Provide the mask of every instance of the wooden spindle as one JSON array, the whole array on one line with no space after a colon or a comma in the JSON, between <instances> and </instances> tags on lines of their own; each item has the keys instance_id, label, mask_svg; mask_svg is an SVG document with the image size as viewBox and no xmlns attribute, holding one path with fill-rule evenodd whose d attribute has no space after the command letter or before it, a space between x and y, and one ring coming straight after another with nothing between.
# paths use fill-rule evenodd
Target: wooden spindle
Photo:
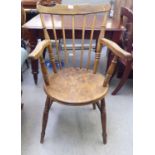
<instances>
[{"instance_id":1,"label":"wooden spindle","mask_svg":"<svg viewBox=\"0 0 155 155\"><path fill-rule=\"evenodd\" d=\"M102 46L99 41L98 41L97 46L96 52L96 56L94 66L94 70L93 68L94 75L97 71L98 67L100 58L100 54L102 49ZM98 40L103 37L104 37L106 28L106 24L108 15L108 12L105 12L104 15L102 23L101 29Z\"/></svg>"},{"instance_id":2,"label":"wooden spindle","mask_svg":"<svg viewBox=\"0 0 155 155\"><path fill-rule=\"evenodd\" d=\"M64 17L65 16L61 15L62 29L63 41L64 45L65 59L65 64L68 65L68 52L66 46L66 38L65 34L64 21Z\"/></svg>"},{"instance_id":3,"label":"wooden spindle","mask_svg":"<svg viewBox=\"0 0 155 155\"><path fill-rule=\"evenodd\" d=\"M102 46L99 42L98 46L95 56L95 60L94 64L93 73L96 74L98 68L100 57L100 55Z\"/></svg>"},{"instance_id":4,"label":"wooden spindle","mask_svg":"<svg viewBox=\"0 0 155 155\"><path fill-rule=\"evenodd\" d=\"M102 22L101 29L98 40L101 40L99 39L104 38L106 27L107 20L108 14L110 12L104 12L104 14ZM100 44L98 41L97 46L97 52L100 48Z\"/></svg>"},{"instance_id":5,"label":"wooden spindle","mask_svg":"<svg viewBox=\"0 0 155 155\"><path fill-rule=\"evenodd\" d=\"M105 87L106 87L110 80L110 79L114 72L116 67L117 61L117 56L114 56L114 57L110 65L106 74L105 79L103 85Z\"/></svg>"},{"instance_id":6,"label":"wooden spindle","mask_svg":"<svg viewBox=\"0 0 155 155\"><path fill-rule=\"evenodd\" d=\"M44 62L43 56L39 56L41 57L39 58L42 72L44 81L46 85L49 85L49 81L48 72Z\"/></svg>"},{"instance_id":7,"label":"wooden spindle","mask_svg":"<svg viewBox=\"0 0 155 155\"><path fill-rule=\"evenodd\" d=\"M104 37L105 35L106 26L109 12L104 12L103 21L102 22L101 29L99 37L99 39Z\"/></svg>"},{"instance_id":8,"label":"wooden spindle","mask_svg":"<svg viewBox=\"0 0 155 155\"><path fill-rule=\"evenodd\" d=\"M44 22L44 18L42 14L40 14L40 17L43 28L44 35L45 39L49 39L50 41L50 38L47 30Z\"/></svg>"},{"instance_id":9,"label":"wooden spindle","mask_svg":"<svg viewBox=\"0 0 155 155\"><path fill-rule=\"evenodd\" d=\"M54 20L53 15L51 15L52 25L52 27L53 31L56 44L56 51L57 57L60 67L60 69L62 69L61 60L60 53L59 46L57 38L57 36L55 28Z\"/></svg>"},{"instance_id":10,"label":"wooden spindle","mask_svg":"<svg viewBox=\"0 0 155 155\"><path fill-rule=\"evenodd\" d=\"M91 58L91 57L92 43L94 31L95 23L96 25L96 15L94 15L93 22L91 27L91 31L90 42L88 55L87 66L86 64L87 71L89 69Z\"/></svg>"},{"instance_id":11,"label":"wooden spindle","mask_svg":"<svg viewBox=\"0 0 155 155\"><path fill-rule=\"evenodd\" d=\"M57 73L56 64L55 63L55 59L53 53L52 47L50 46L48 46L48 49L50 61L52 65L54 73Z\"/></svg>"},{"instance_id":12,"label":"wooden spindle","mask_svg":"<svg viewBox=\"0 0 155 155\"><path fill-rule=\"evenodd\" d=\"M73 51L72 64L75 65L75 17L76 16L72 15L72 43Z\"/></svg>"},{"instance_id":13,"label":"wooden spindle","mask_svg":"<svg viewBox=\"0 0 155 155\"><path fill-rule=\"evenodd\" d=\"M52 42L50 46L48 46L48 49L51 65L52 63L53 71L55 74L57 71L55 63L55 61L52 48ZM45 39L49 39L50 41L50 38L47 30L44 22L43 16L44 15L40 14L40 17L43 28L43 32L44 32Z\"/></svg>"},{"instance_id":14,"label":"wooden spindle","mask_svg":"<svg viewBox=\"0 0 155 155\"><path fill-rule=\"evenodd\" d=\"M86 19L86 15L84 15L83 23L82 28L82 45L81 50L80 63L80 68L82 68L83 63L83 59L84 45L84 41L85 33Z\"/></svg>"}]
</instances>

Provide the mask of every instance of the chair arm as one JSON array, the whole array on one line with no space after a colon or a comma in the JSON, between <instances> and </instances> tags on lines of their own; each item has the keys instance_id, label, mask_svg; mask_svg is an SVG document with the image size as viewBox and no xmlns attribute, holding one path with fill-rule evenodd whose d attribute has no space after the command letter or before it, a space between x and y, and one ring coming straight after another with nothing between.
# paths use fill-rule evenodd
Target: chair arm
<instances>
[{"instance_id":1,"label":"chair arm","mask_svg":"<svg viewBox=\"0 0 155 155\"><path fill-rule=\"evenodd\" d=\"M118 45L114 42L110 40L103 38L102 39L101 37L100 42L102 45L106 45L113 53L115 55L123 59L128 60L132 60L132 55L128 52L124 50Z\"/></svg>"},{"instance_id":2,"label":"chair arm","mask_svg":"<svg viewBox=\"0 0 155 155\"><path fill-rule=\"evenodd\" d=\"M39 42L35 48L29 55L30 58L37 59L41 56L45 48L51 45L51 41L49 40L44 40L40 42Z\"/></svg>"}]
</instances>

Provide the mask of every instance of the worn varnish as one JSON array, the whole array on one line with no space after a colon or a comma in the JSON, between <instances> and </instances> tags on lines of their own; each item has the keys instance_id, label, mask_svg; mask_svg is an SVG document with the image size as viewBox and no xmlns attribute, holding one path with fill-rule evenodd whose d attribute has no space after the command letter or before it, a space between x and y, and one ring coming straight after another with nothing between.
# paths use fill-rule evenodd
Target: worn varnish
<instances>
[{"instance_id":1,"label":"worn varnish","mask_svg":"<svg viewBox=\"0 0 155 155\"><path fill-rule=\"evenodd\" d=\"M75 105L82 105L91 103L91 104L95 101L102 99L106 94L108 90L108 85L107 87L103 87L104 76L101 74L99 73L95 74L94 75L92 70L83 69L77 68L72 68L66 68L62 70L61 70L56 74L52 74L50 77L50 85L48 86L45 85L45 92L54 100L56 100L62 102L66 104Z\"/></svg>"}]
</instances>

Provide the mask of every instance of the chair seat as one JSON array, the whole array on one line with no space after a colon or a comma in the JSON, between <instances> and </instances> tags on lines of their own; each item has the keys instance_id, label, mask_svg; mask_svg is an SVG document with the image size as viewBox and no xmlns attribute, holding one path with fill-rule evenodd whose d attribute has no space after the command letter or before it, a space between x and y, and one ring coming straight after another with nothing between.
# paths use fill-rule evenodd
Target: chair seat
<instances>
[{"instance_id":1,"label":"chair seat","mask_svg":"<svg viewBox=\"0 0 155 155\"><path fill-rule=\"evenodd\" d=\"M104 76L103 75L99 73L93 74L93 71L91 70L76 68L65 68L57 72L55 75L54 73L50 76L49 81L50 79L50 85L46 86L44 86L44 89L48 96L49 96L54 100L58 101L65 104L77 105L81 105L90 104L99 100L103 98L106 94L109 86L105 87L103 87Z\"/></svg>"}]
</instances>

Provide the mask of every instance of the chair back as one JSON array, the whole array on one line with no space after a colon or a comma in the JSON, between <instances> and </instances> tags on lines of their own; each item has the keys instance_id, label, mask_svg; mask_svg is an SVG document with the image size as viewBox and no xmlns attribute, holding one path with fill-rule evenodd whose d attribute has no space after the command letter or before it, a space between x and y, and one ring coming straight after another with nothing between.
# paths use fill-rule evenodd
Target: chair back
<instances>
[{"instance_id":1,"label":"chair back","mask_svg":"<svg viewBox=\"0 0 155 155\"><path fill-rule=\"evenodd\" d=\"M129 52L132 52L133 48L132 43L133 45L133 14L132 10L129 10L131 9L125 7L121 7L121 24L125 26L126 27L126 31L123 33L122 38L122 44L124 49Z\"/></svg>"},{"instance_id":2,"label":"chair back","mask_svg":"<svg viewBox=\"0 0 155 155\"><path fill-rule=\"evenodd\" d=\"M43 29L45 39L51 39L50 36L55 40L56 51L54 53L54 48L53 50L51 45L48 49L50 60L52 64L53 70L56 74L57 70L55 63L56 59L59 64L59 68L62 69L62 59L64 59L64 66L68 66L69 64L69 53L66 43L68 38L72 40L72 47L71 45L72 57L71 62L72 66L76 66L76 56L75 39L81 39L80 53L78 67L82 68L83 67L87 68L88 69L90 68L91 56L92 47L95 29L96 30L97 28L98 32L98 39L104 37L105 33L107 18L109 14L110 9L110 5L108 4L89 5L84 4L80 5L66 5L58 4L52 7L40 5L40 3L37 4L37 9L40 14L40 17ZM89 39L89 47L87 59L86 66L83 65L83 58L85 46L85 39ZM63 41L63 44L64 50L62 54L62 48L60 51L59 41L62 37ZM49 25L46 25L45 21L47 16L51 16L50 17L51 20ZM96 52L96 59L100 58L99 52ZM48 31L48 27L50 24L53 32ZM96 51L100 50L100 46L98 42ZM98 67L94 67L94 73L96 72L97 68ZM100 20L96 20L99 16ZM90 38L86 38L86 32L88 37ZM94 64L95 66L95 62L94 60ZM64 58L61 57L63 56ZM43 63L43 58L42 61Z\"/></svg>"}]
</instances>

